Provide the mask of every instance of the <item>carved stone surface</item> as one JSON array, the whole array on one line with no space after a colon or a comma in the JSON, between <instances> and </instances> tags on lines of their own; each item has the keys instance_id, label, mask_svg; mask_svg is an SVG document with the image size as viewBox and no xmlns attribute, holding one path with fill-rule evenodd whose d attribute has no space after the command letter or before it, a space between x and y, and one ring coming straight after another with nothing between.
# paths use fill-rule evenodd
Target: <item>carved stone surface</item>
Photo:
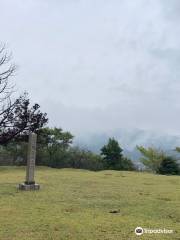
<instances>
[{"instance_id":1,"label":"carved stone surface","mask_svg":"<svg viewBox=\"0 0 180 240\"><path fill-rule=\"evenodd\" d=\"M37 135L34 133L30 133L29 138L28 148L27 159L26 175L26 179L24 183L19 184L19 187L17 187L21 190L39 190L41 185L35 184L34 176L35 168L36 150Z\"/></svg>"},{"instance_id":2,"label":"carved stone surface","mask_svg":"<svg viewBox=\"0 0 180 240\"><path fill-rule=\"evenodd\" d=\"M30 133L29 137L28 150L27 160L26 175L26 183L28 184L35 183L34 178L35 165L36 151L36 147L37 135L34 133Z\"/></svg>"}]
</instances>

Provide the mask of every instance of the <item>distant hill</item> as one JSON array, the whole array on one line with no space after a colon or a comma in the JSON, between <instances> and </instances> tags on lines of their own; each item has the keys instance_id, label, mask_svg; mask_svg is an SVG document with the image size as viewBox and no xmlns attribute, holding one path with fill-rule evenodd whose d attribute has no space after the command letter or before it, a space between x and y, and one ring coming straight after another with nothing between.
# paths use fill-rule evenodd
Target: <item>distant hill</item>
<instances>
[{"instance_id":1,"label":"distant hill","mask_svg":"<svg viewBox=\"0 0 180 240\"><path fill-rule=\"evenodd\" d=\"M148 146L152 146L163 149L163 150L172 155L176 155L178 154L174 151L175 147L180 146L180 135L174 136L170 135L160 134L153 132L137 129L127 130L123 129L120 129L116 130L110 131L107 133L100 133L90 134L88 135L75 138L74 145L78 145L79 146L90 150L94 152L99 153L103 145L107 143L109 137L113 137L118 140L121 146L124 150L124 154L129 157L133 160L136 161L139 159L140 155L136 148L137 145L142 145L146 147Z\"/></svg>"}]
</instances>

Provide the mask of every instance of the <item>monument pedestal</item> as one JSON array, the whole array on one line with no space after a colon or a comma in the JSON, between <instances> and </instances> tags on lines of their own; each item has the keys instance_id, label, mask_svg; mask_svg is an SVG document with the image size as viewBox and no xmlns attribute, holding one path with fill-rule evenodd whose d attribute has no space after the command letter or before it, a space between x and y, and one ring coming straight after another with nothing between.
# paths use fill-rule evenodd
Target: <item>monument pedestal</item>
<instances>
[{"instance_id":1,"label":"monument pedestal","mask_svg":"<svg viewBox=\"0 0 180 240\"><path fill-rule=\"evenodd\" d=\"M35 183L34 184L30 184L23 183L19 184L18 189L21 190L27 191L34 190L39 190L40 189L40 185Z\"/></svg>"}]
</instances>

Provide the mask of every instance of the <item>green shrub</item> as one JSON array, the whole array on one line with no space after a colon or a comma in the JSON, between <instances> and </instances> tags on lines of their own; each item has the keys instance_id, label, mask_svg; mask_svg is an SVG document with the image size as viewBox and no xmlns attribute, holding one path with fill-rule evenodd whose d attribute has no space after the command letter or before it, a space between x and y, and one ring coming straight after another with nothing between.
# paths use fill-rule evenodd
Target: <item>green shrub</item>
<instances>
[{"instance_id":1,"label":"green shrub","mask_svg":"<svg viewBox=\"0 0 180 240\"><path fill-rule=\"evenodd\" d=\"M170 156L166 156L162 161L158 170L159 175L160 174L167 175L176 175L180 174L180 168L177 162L174 158Z\"/></svg>"},{"instance_id":2,"label":"green shrub","mask_svg":"<svg viewBox=\"0 0 180 240\"><path fill-rule=\"evenodd\" d=\"M102 170L104 169L103 158L102 160L101 156L91 152L91 151L86 150L78 148L79 147L73 147L75 148L70 148L69 153L69 165L73 168L87 169L95 171Z\"/></svg>"},{"instance_id":3,"label":"green shrub","mask_svg":"<svg viewBox=\"0 0 180 240\"><path fill-rule=\"evenodd\" d=\"M121 161L121 170L131 171L136 170L135 166L132 161L128 158L127 157L123 157Z\"/></svg>"},{"instance_id":4,"label":"green shrub","mask_svg":"<svg viewBox=\"0 0 180 240\"><path fill-rule=\"evenodd\" d=\"M57 168L69 168L86 169L96 171L105 169L104 168L102 157L98 155L91 152L87 150L81 149L77 147L69 147L71 148L65 150L60 148L59 148L49 157L48 152L47 154L44 148L44 151L38 151L37 158L37 162L50 167Z\"/></svg>"}]
</instances>

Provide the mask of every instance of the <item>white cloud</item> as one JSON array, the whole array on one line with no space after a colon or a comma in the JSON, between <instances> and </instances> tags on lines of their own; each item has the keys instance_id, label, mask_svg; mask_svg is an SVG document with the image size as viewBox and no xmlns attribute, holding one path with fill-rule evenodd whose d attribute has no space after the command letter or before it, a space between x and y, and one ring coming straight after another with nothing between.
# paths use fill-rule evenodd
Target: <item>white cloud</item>
<instances>
[{"instance_id":1,"label":"white cloud","mask_svg":"<svg viewBox=\"0 0 180 240\"><path fill-rule=\"evenodd\" d=\"M107 1L103 0L55 1L30 0L25 2L21 0L9 1L1 0L1 17L4 21L0 21L0 29L3 34L1 41L8 42L9 47L14 53L14 59L20 67L16 81L20 91L28 90L33 100L39 102L44 110L48 112L51 124L55 124L77 132L105 130L110 128L131 127L160 130L165 132L176 133L180 131L179 118L179 104L180 100L179 87L179 80L180 72L179 68L180 50L179 42L180 32L177 10L180 6L178 1L148 0L121 1L117 0Z\"/></svg>"}]
</instances>

